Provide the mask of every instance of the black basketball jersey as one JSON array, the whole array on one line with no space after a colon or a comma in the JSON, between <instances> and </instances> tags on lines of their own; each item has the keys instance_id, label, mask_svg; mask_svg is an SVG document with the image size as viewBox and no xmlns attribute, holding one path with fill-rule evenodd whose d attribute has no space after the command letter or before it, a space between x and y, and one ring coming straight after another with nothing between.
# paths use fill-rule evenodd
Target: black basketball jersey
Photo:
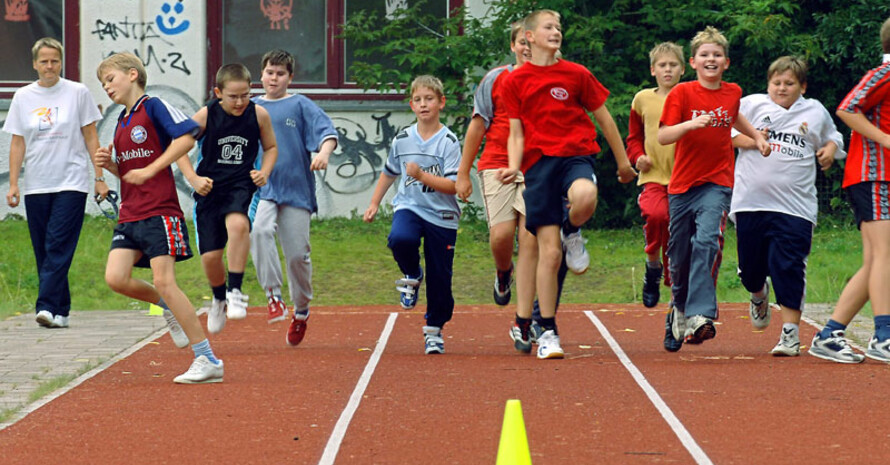
<instances>
[{"instance_id":1,"label":"black basketball jersey","mask_svg":"<svg viewBox=\"0 0 890 465\"><path fill-rule=\"evenodd\" d=\"M222 108L218 100L213 100L208 106L206 127L202 140L201 151L196 171L198 175L212 178L214 191L222 186L243 185L253 185L249 172L254 169L260 142L260 132L255 103L251 101L240 116L229 115Z\"/></svg>"}]
</instances>

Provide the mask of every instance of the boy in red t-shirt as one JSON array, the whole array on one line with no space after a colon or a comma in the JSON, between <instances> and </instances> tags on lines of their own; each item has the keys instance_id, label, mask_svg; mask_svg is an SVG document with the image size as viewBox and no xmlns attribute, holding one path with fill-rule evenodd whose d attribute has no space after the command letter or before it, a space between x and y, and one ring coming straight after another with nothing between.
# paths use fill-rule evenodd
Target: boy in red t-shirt
<instances>
[{"instance_id":1,"label":"boy in red t-shirt","mask_svg":"<svg viewBox=\"0 0 890 465\"><path fill-rule=\"evenodd\" d=\"M549 10L537 10L524 19L526 37L532 50L532 59L506 76L502 96L510 123L510 133L507 143L509 166L499 169L499 179L504 183L512 183L521 169L525 176L526 229L536 235L539 253L536 271L536 287L541 313L542 334L538 339L538 359L562 358L564 353L561 347L555 321L555 311L558 292L557 274L562 258L561 235L565 237L567 264L575 273L583 273L590 264L579 227L592 217L596 206L597 192L593 155L599 151L595 128L587 112L592 112L612 149L618 168L619 181L629 183L636 174L628 161L620 135L605 103L609 93L586 68L578 64L557 58L562 39L559 13ZM563 219L564 196L570 205L568 218Z\"/></svg>"},{"instance_id":2,"label":"boy in red t-shirt","mask_svg":"<svg viewBox=\"0 0 890 465\"><path fill-rule=\"evenodd\" d=\"M763 156L769 155L770 148L762 133L758 131L738 112L742 91L738 85L722 81L723 72L729 68L728 41L716 28L709 26L694 37L691 43L690 65L696 72L697 80L679 84L672 89L665 102L658 132L658 143L664 145L676 143L673 169L668 188L670 217L668 252L673 298L666 322L671 328L670 334L666 334L664 347L670 351L679 350L683 341L696 344L715 337L716 332L713 320L717 319L716 282L722 256L723 234L729 209L734 175L734 156L731 135L732 127L752 138Z\"/></svg>"}]
</instances>

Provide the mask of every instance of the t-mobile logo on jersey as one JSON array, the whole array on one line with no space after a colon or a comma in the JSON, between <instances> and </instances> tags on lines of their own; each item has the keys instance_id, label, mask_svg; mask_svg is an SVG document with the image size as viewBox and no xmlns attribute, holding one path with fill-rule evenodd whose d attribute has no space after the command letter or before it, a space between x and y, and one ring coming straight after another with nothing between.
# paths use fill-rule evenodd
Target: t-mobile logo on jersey
<instances>
[{"instance_id":1,"label":"t-mobile logo on jersey","mask_svg":"<svg viewBox=\"0 0 890 465\"><path fill-rule=\"evenodd\" d=\"M703 115L711 115L711 120L709 126L717 128L729 128L733 126L733 117L728 114L730 113L721 106L713 110L692 110L692 120Z\"/></svg>"}]
</instances>

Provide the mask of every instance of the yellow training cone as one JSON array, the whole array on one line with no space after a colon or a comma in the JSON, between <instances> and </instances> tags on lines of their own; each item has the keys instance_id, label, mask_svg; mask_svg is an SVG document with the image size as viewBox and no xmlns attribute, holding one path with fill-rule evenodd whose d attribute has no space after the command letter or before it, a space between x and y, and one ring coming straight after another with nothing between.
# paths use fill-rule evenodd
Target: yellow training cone
<instances>
[{"instance_id":1,"label":"yellow training cone","mask_svg":"<svg viewBox=\"0 0 890 465\"><path fill-rule=\"evenodd\" d=\"M497 457L496 465L531 465L531 458L526 433L520 401L514 399L507 401Z\"/></svg>"},{"instance_id":2,"label":"yellow training cone","mask_svg":"<svg viewBox=\"0 0 890 465\"><path fill-rule=\"evenodd\" d=\"M163 315L163 308L155 304L150 304L149 313L149 315Z\"/></svg>"}]
</instances>

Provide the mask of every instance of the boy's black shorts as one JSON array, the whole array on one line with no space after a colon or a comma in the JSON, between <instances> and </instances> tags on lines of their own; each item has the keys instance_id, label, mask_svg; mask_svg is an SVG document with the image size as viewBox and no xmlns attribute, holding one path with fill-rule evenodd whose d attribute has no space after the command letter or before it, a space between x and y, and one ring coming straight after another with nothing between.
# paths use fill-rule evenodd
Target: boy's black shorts
<instances>
[{"instance_id":1,"label":"boy's black shorts","mask_svg":"<svg viewBox=\"0 0 890 465\"><path fill-rule=\"evenodd\" d=\"M226 216L231 213L240 213L247 216L254 194L257 189L254 184L249 185L229 186L220 188L214 187L207 196L193 195L196 201L194 216L198 240L197 245L201 254L211 251L224 249L228 239L225 221Z\"/></svg>"},{"instance_id":2,"label":"boy's black shorts","mask_svg":"<svg viewBox=\"0 0 890 465\"><path fill-rule=\"evenodd\" d=\"M183 218L172 216L156 216L141 220L119 224L115 227L110 249L129 249L141 251L143 255L134 265L138 267L150 268L150 259L158 256L167 255L173 256L177 262L191 258L192 254L189 244L188 231Z\"/></svg>"},{"instance_id":3,"label":"boy's black shorts","mask_svg":"<svg viewBox=\"0 0 890 465\"><path fill-rule=\"evenodd\" d=\"M857 227L861 227L861 223L873 221L890 220L890 182L880 181L858 183L847 187L846 189L849 200L852 206Z\"/></svg>"},{"instance_id":4,"label":"boy's black shorts","mask_svg":"<svg viewBox=\"0 0 890 465\"><path fill-rule=\"evenodd\" d=\"M526 211L526 229L535 235L537 227L562 224L564 216L565 198L573 182L579 179L589 179L596 185L595 162L593 155L587 156L555 157L545 155L527 170L525 174L525 189L523 193Z\"/></svg>"}]
</instances>

